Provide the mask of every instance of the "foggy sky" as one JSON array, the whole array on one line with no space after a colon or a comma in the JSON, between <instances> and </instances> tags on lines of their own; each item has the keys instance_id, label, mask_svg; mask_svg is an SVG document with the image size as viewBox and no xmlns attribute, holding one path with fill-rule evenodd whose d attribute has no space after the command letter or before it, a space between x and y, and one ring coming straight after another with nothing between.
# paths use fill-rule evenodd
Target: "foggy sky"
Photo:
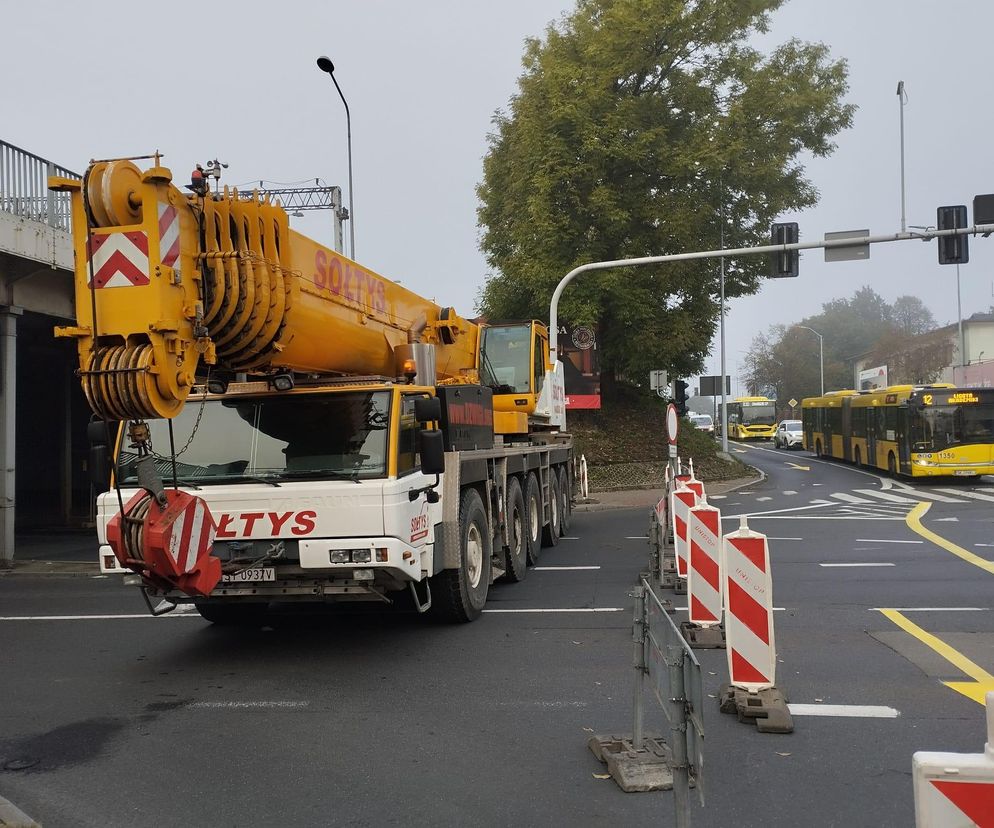
<instances>
[{"instance_id":1,"label":"foggy sky","mask_svg":"<svg viewBox=\"0 0 994 828\"><path fill-rule=\"evenodd\" d=\"M573 7L562 0L506 0L502 2L286 2L274 4L172 2L158 7L102 0L72 3L6 1L1 7L7 36L0 54L0 137L81 173L90 158L144 154L159 148L181 184L194 163L216 157L228 163L227 184L321 178L347 189L345 112L330 79L314 66L317 55L330 55L353 115L356 258L369 268L470 315L488 269L478 246L475 196L493 110L504 107L516 88L525 37L542 35L548 23ZM994 4L977 0L950 0L939 7L919 0L792 0L774 16L773 31L755 42L764 49L793 37L824 42L850 63L850 101L859 107L853 127L838 137L838 150L829 159L807 159L808 174L822 195L817 207L782 219L799 221L803 240L819 239L826 231L869 228L873 234L896 232L900 226L898 80L905 80L909 101L905 110L908 225L934 225L937 205L971 203L974 194L994 191L989 153L994 117L983 88L994 21ZM757 296L732 301L727 330L728 372L733 375L754 334L774 323L789 323L818 312L822 303L868 284L889 301L906 292L921 297L941 325L956 319L955 267L938 267L934 240L875 246L868 262L825 264L821 251L802 254L800 278L768 282ZM994 241L971 238L971 262L962 269L964 317L993 304ZM330 215L312 212L292 226L330 245ZM716 347L706 369L717 374Z\"/></svg>"}]
</instances>

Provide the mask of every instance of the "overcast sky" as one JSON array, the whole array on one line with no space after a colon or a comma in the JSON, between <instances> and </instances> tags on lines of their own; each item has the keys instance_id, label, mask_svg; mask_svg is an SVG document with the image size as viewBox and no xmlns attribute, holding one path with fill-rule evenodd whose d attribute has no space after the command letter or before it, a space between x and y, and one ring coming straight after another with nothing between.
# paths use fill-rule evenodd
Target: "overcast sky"
<instances>
[{"instance_id":1,"label":"overcast sky","mask_svg":"<svg viewBox=\"0 0 994 828\"><path fill-rule=\"evenodd\" d=\"M227 182L324 180L347 187L345 112L329 78L314 66L317 55L329 54L352 112L357 260L411 288L470 315L488 268L478 248L475 195L492 114L514 94L525 37L542 35L547 24L573 8L561 0L460 0L248 3L179 1L159 6L98 0L73 3L3 3L6 35L0 55L0 138L81 172L91 157L143 154L158 148L182 181L195 162L217 157L229 164ZM850 101L859 106L853 128L839 136L835 155L808 163L808 173L822 195L817 207L783 220L797 220L804 240L818 239L827 231L868 228L875 234L897 231L900 224L898 79L905 81L909 99L905 112L908 224L934 224L938 204L971 204L974 194L994 191L990 159L994 122L986 82L994 20L994 2L950 0L939 6L919 0L791 0L774 18L773 31L756 44L767 48L791 37L822 41L850 63ZM728 369L732 375L756 331L818 312L822 303L870 283L888 302L907 292L921 297L942 324L956 320L955 266L938 267L934 241L875 246L869 262L825 264L819 251L803 255L799 279L769 282L756 296L733 301L728 323ZM994 237L971 240L971 262L962 269L964 316L994 304ZM330 215L317 212L293 221L296 228L330 245ZM717 374L717 346L708 368Z\"/></svg>"}]
</instances>

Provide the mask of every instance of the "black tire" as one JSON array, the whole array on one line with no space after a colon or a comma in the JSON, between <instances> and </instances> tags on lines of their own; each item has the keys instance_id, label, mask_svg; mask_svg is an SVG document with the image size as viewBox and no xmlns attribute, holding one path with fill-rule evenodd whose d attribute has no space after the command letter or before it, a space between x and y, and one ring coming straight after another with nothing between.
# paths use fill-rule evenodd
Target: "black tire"
<instances>
[{"instance_id":1,"label":"black tire","mask_svg":"<svg viewBox=\"0 0 994 828\"><path fill-rule=\"evenodd\" d=\"M572 495L571 488L569 484L569 475L566 465L559 466L559 479L561 496L560 529L562 535L567 535L570 529L572 512Z\"/></svg>"},{"instance_id":2,"label":"black tire","mask_svg":"<svg viewBox=\"0 0 994 828\"><path fill-rule=\"evenodd\" d=\"M527 539L528 561L532 566L537 563L541 552L542 524L542 512L541 489L536 474L533 472L528 474L525 487L525 510L527 521L526 525L528 530L526 534Z\"/></svg>"},{"instance_id":3,"label":"black tire","mask_svg":"<svg viewBox=\"0 0 994 828\"><path fill-rule=\"evenodd\" d=\"M548 547L557 547L561 533L561 511L562 495L558 475L555 469L550 466L549 475L550 495L549 500L549 522L543 527L542 538L542 545Z\"/></svg>"},{"instance_id":4,"label":"black tire","mask_svg":"<svg viewBox=\"0 0 994 828\"><path fill-rule=\"evenodd\" d=\"M196 609L203 618L213 624L221 626L260 626L265 622L268 611L268 603L262 602L229 603L219 602L194 602Z\"/></svg>"},{"instance_id":5,"label":"black tire","mask_svg":"<svg viewBox=\"0 0 994 828\"><path fill-rule=\"evenodd\" d=\"M518 479L511 477L508 483L505 512L507 529L508 546L505 550L505 577L511 582L520 582L526 577L528 558L528 524L524 498Z\"/></svg>"},{"instance_id":6,"label":"black tire","mask_svg":"<svg viewBox=\"0 0 994 828\"><path fill-rule=\"evenodd\" d=\"M888 457L888 472L893 476L897 476L897 465L895 456L893 452L889 452Z\"/></svg>"},{"instance_id":7,"label":"black tire","mask_svg":"<svg viewBox=\"0 0 994 828\"><path fill-rule=\"evenodd\" d=\"M487 600L491 576L492 534L488 525L487 514L482 499L476 489L470 488L463 493L460 510L460 563L457 569L445 570L432 577L432 611L439 620L460 623L472 621L479 617Z\"/></svg>"}]
</instances>

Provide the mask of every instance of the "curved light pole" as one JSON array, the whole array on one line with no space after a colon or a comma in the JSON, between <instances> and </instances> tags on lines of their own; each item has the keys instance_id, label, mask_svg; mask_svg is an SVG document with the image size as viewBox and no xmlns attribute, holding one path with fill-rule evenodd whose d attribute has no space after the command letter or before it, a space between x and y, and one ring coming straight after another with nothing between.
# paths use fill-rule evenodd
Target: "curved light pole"
<instances>
[{"instance_id":1,"label":"curved light pole","mask_svg":"<svg viewBox=\"0 0 994 828\"><path fill-rule=\"evenodd\" d=\"M820 378L821 396L824 396L824 373L823 350L823 336L813 329L807 326L799 325L795 325L794 327L808 330L816 335L819 339L820 367Z\"/></svg>"},{"instance_id":2,"label":"curved light pole","mask_svg":"<svg viewBox=\"0 0 994 828\"><path fill-rule=\"evenodd\" d=\"M348 171L349 181L349 214L348 218L350 223L350 255L352 259L356 260L354 234L353 176L351 126L349 106L334 74L334 63L326 56L320 56L316 62L319 69L329 74L344 105L346 114L347 128Z\"/></svg>"}]
</instances>

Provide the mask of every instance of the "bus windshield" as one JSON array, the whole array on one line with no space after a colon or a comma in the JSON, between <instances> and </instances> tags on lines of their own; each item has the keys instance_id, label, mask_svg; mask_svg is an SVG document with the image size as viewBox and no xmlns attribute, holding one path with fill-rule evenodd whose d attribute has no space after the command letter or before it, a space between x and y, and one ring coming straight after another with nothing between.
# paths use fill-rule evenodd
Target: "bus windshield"
<instances>
[{"instance_id":1,"label":"bus windshield","mask_svg":"<svg viewBox=\"0 0 994 828\"><path fill-rule=\"evenodd\" d=\"M741 422L745 425L773 425L775 421L775 404L771 401L755 402L741 402Z\"/></svg>"},{"instance_id":2,"label":"bus windshield","mask_svg":"<svg viewBox=\"0 0 994 828\"><path fill-rule=\"evenodd\" d=\"M939 451L956 445L994 443L994 404L937 406L922 409L913 419L913 431L914 451Z\"/></svg>"}]
</instances>

